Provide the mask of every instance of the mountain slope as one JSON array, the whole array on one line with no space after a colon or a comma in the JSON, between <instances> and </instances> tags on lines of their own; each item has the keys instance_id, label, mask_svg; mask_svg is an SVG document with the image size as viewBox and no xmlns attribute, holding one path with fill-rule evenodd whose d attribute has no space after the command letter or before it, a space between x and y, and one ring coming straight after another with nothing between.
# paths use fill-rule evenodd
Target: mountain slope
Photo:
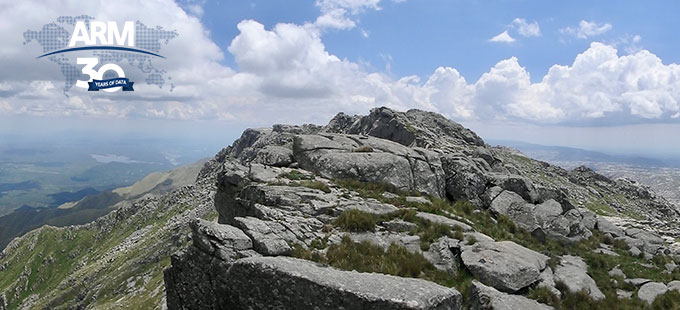
<instances>
[{"instance_id":1,"label":"mountain slope","mask_svg":"<svg viewBox=\"0 0 680 310\"><path fill-rule=\"evenodd\" d=\"M72 225L80 225L88 223L108 213L115 208L116 204L124 200L136 199L148 194L156 195L166 193L183 186L193 184L201 168L206 161L202 160L194 164L183 166L167 172L154 172L130 186L90 195L76 201L64 203L57 208L21 208L0 218L0 249L2 249L14 238L43 225L48 225L60 227ZM59 196L69 196L63 194Z\"/></svg>"},{"instance_id":2,"label":"mountain slope","mask_svg":"<svg viewBox=\"0 0 680 310\"><path fill-rule=\"evenodd\" d=\"M164 290L162 284L162 270L169 265L169 255L186 244L187 223L194 218L212 218L215 214L212 205L212 193L214 186L214 163L207 162L196 183L176 190L169 194L118 203L114 211L85 225L64 227L44 226L12 241L0 255L0 295L4 299L9 309L22 307L29 309L68 309L88 306L100 309L117 309L122 306L131 309L142 309L159 308L164 304Z\"/></svg>"},{"instance_id":3,"label":"mountain slope","mask_svg":"<svg viewBox=\"0 0 680 310\"><path fill-rule=\"evenodd\" d=\"M500 302L519 309L621 308L646 309L655 301L673 303L675 291L648 296L644 285L671 288L680 281L680 251L666 238L678 233L678 209L649 190L626 180L612 180L583 167L569 171L532 159L510 149L489 146L473 132L437 114L415 110L399 112L379 107L366 116L337 115L327 126L275 125L271 128L250 129L206 164L194 184L164 195L121 204L117 210L89 224L64 228L43 227L13 241L0 255L0 308L91 309L161 309L166 305L172 309L293 308L328 308L343 302L349 305L366 305L377 302L389 309L410 309L419 304L418 290L429 290L427 310L445 304L457 310L464 305L476 310ZM387 292L375 285L376 279L409 285L410 289ZM392 276L364 275L373 272Z\"/></svg>"}]
</instances>

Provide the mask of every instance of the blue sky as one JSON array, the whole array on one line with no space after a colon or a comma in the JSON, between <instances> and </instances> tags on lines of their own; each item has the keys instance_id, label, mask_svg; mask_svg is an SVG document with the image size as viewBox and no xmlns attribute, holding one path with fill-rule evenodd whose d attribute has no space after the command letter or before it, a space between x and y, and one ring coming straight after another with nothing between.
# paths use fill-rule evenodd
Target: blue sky
<instances>
[{"instance_id":1,"label":"blue sky","mask_svg":"<svg viewBox=\"0 0 680 310\"><path fill-rule=\"evenodd\" d=\"M65 130L99 124L108 131L117 131L121 122L141 134L154 132L148 124L163 124L155 135L195 135L197 139L212 139L217 132L231 140L245 127L267 126L276 123L326 123L335 113L366 114L372 107L385 106L400 110L415 108L438 112L477 131L485 138L571 146L614 152L680 154L680 142L675 142L680 123L680 48L676 38L678 3L673 1L550 1L329 0L279 1L122 0L118 4L108 1L0 1L0 31L6 39L0 51L0 118L9 132L30 132L21 124L39 124ZM106 21L138 20L150 27L159 26L180 34L163 47L164 60L153 61L155 66L165 71L176 88L146 84L143 73L122 63L126 76L136 81L135 92L94 93L74 88L64 91L63 77L57 65L34 58L42 52L37 44L24 44L22 33L28 29L37 30L61 16L75 16L84 14Z\"/></svg>"},{"instance_id":2,"label":"blue sky","mask_svg":"<svg viewBox=\"0 0 680 310\"><path fill-rule=\"evenodd\" d=\"M411 75L428 76L439 66L455 67L466 78L476 80L500 60L516 56L532 75L532 81L539 81L553 64L571 64L577 54L586 50L593 40L626 46L618 41L640 34L642 41L639 46L652 51L667 63L680 62L680 47L673 37L678 26L677 15L680 3L673 1L657 1L653 3L637 1L619 1L615 3L603 1L476 1L417 0L400 2L386 1L380 2L380 10L366 10L357 17L357 27L350 30L330 30L322 36L328 52L355 62L367 62L376 70L385 70L385 56L391 56L391 73L396 77ZM205 1L201 20L211 32L210 37L225 51L239 32L235 25L245 19L253 19L270 28L279 23L303 24L314 21L320 13L313 1ZM487 40L507 29L514 19L519 17L540 24L541 37L523 38L511 29L510 34L518 40L512 44L497 44ZM582 20L611 24L613 29L591 39L580 39L560 33L560 29L576 26ZM232 56L226 53L224 60L225 65L237 67ZM362 34L362 30L370 34L367 39Z\"/></svg>"}]
</instances>

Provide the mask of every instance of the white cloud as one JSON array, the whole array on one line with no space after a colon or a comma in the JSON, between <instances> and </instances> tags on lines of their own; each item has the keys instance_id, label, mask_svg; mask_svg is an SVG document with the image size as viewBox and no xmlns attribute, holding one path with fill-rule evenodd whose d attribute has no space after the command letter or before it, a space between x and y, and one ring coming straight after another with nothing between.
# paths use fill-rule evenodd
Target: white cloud
<instances>
[{"instance_id":1,"label":"white cloud","mask_svg":"<svg viewBox=\"0 0 680 310\"><path fill-rule=\"evenodd\" d=\"M586 39L590 37L597 36L606 33L612 29L612 25L608 23L598 23L594 21L590 21L580 20L578 27L568 27L560 29L561 33L573 36L580 39Z\"/></svg>"},{"instance_id":2,"label":"white cloud","mask_svg":"<svg viewBox=\"0 0 680 310\"><path fill-rule=\"evenodd\" d=\"M356 23L353 17L363 12L367 9L380 10L379 4L380 0L317 0L316 4L320 9L322 14L315 21L314 25L322 29L330 28L347 30L354 28Z\"/></svg>"},{"instance_id":3,"label":"white cloud","mask_svg":"<svg viewBox=\"0 0 680 310\"><path fill-rule=\"evenodd\" d=\"M510 36L507 30L495 36L488 40L491 42L506 43L510 43L515 42L515 39Z\"/></svg>"},{"instance_id":4,"label":"white cloud","mask_svg":"<svg viewBox=\"0 0 680 310\"><path fill-rule=\"evenodd\" d=\"M527 19L519 18L515 18L512 22L511 26L517 29L517 32L521 35L525 37L537 37L541 36L540 28L538 22L534 22L530 23L525 20Z\"/></svg>"},{"instance_id":5,"label":"white cloud","mask_svg":"<svg viewBox=\"0 0 680 310\"><path fill-rule=\"evenodd\" d=\"M657 56L645 50L621 57L614 46L594 42L569 65L555 65L537 82L532 82L530 75L515 57L500 61L476 81L467 81L455 68L439 67L428 77L407 76L393 79L389 73L373 72L366 66L341 58L327 51L322 39L323 31L314 25L278 24L269 30L257 21L245 20L238 24L239 33L228 48L235 60L238 70L221 65L222 52L210 39L198 20L171 3L146 2L113 6L106 2L68 7L47 4L19 2L8 8L8 19L0 20L0 30L4 33L21 33L27 29L35 29L47 23L42 14L31 14L32 10L56 12L56 16L71 15L76 11L94 15L103 21L115 16L121 19L140 19L150 26L160 25L168 29L176 29L181 34L162 51L168 60L156 63L168 72L176 86L174 92L141 83L134 93L94 94L73 89L68 99L61 94L62 76L50 62L34 60L37 46L21 46L22 40L9 36L10 43L0 46L0 65L8 74L0 76L0 115L14 114L154 119L214 119L263 125L273 123L323 122L337 112L364 113L372 106L387 106L398 109L418 108L442 113L456 120L481 121L514 121L544 124L585 124L595 120L600 124L621 124L641 122L661 122L675 120L680 114L680 64L665 65ZM373 7L346 4L343 8L348 12ZM136 5L147 6L142 9L132 9ZM386 65L392 60L385 55ZM641 41L632 36L630 42Z\"/></svg>"}]
</instances>

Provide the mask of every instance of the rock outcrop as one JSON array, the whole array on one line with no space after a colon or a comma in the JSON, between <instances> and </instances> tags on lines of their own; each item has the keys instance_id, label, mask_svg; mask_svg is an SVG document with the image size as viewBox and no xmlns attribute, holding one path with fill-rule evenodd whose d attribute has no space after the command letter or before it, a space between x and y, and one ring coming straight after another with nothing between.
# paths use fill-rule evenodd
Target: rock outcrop
<instances>
[{"instance_id":1,"label":"rock outcrop","mask_svg":"<svg viewBox=\"0 0 680 310\"><path fill-rule=\"evenodd\" d=\"M503 241L499 242L479 242L472 246L464 248L461 257L464 265L482 282L502 291L509 292L515 292L539 281L541 273L546 267L547 256L521 246L511 241Z\"/></svg>"},{"instance_id":2,"label":"rock outcrop","mask_svg":"<svg viewBox=\"0 0 680 310\"><path fill-rule=\"evenodd\" d=\"M275 125L272 129L249 129L231 146L216 157L223 163L216 178L215 208L218 214L218 223L196 222L192 224L193 245L174 256L165 277L169 309L228 308L305 308L458 309L465 306L471 309L552 309L521 295L534 288L544 288L556 296L584 291L595 301L606 298L588 273L588 267L580 256L564 255L554 270L546 265L551 257L510 241L497 241L479 231L479 224L465 217L474 215L491 217L495 224L512 222L511 234L522 234L541 242L555 241L565 246L591 238L597 229L612 242L629 244L649 254L668 251L663 240L655 233L633 228L626 229L589 209L616 188L618 183L586 169L568 171L532 160L510 149L489 147L473 132L436 114L414 110L403 113L379 107L366 116L337 115L325 127ZM467 305L463 305L460 292L424 280L340 270L308 261L285 257L290 255L322 261L343 246L349 247L353 244L369 252L390 253L428 270L417 270L404 274L426 278L437 272L454 279L463 272L474 277ZM632 205L637 198L665 215L672 211L647 192L639 191L627 198L616 198ZM456 214L442 205L444 200L469 202L469 210ZM611 245L601 245L600 253L619 255ZM330 264L350 269L363 268L336 262ZM357 184L372 184L367 188L351 188ZM381 188L377 193L365 194L371 188Z\"/></svg>"},{"instance_id":3,"label":"rock outcrop","mask_svg":"<svg viewBox=\"0 0 680 310\"><path fill-rule=\"evenodd\" d=\"M380 274L343 271L304 260L289 258L262 257L238 260L231 267L226 276L229 288L228 293L234 308L247 309L424 309L462 309L462 296L458 291L423 280L404 278Z\"/></svg>"},{"instance_id":4,"label":"rock outcrop","mask_svg":"<svg viewBox=\"0 0 680 310\"><path fill-rule=\"evenodd\" d=\"M469 306L468 310L485 310L489 309L500 310L513 310L517 309L528 310L548 310L554 308L522 296L512 295L504 293L476 281L473 281L470 287Z\"/></svg>"}]
</instances>

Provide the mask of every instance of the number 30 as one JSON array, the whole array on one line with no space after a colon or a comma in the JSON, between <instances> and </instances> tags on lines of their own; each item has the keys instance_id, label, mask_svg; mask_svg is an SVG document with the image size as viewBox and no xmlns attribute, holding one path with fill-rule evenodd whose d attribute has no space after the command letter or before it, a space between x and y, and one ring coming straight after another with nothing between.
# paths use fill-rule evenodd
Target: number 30
<instances>
[{"instance_id":1,"label":"number 30","mask_svg":"<svg viewBox=\"0 0 680 310\"><path fill-rule=\"evenodd\" d=\"M89 88L88 82L92 82L93 79L102 80L103 76L106 71L112 70L116 72L119 78L124 78L125 76L123 69L118 65L109 63L101 66L97 72L94 68L98 63L98 58L88 58L78 57L77 60L77 64L83 64L86 66L82 69L82 73L89 76L89 80L85 81L81 80L77 80L76 85L78 87L85 88ZM123 87L115 87L113 88L102 89L103 91L110 92L114 92L119 90Z\"/></svg>"}]
</instances>

